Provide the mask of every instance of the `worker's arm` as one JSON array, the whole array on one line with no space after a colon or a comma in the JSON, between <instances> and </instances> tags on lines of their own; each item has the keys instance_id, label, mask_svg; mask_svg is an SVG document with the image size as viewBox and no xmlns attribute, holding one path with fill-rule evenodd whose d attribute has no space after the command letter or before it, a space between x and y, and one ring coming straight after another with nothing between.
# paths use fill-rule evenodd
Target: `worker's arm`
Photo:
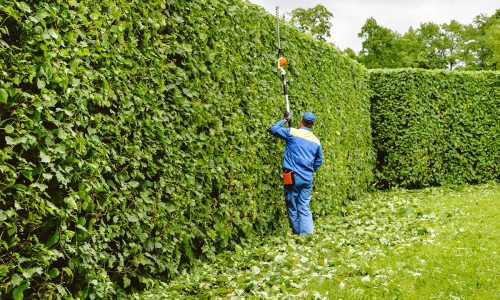
<instances>
[{"instance_id":1,"label":"worker's arm","mask_svg":"<svg viewBox=\"0 0 500 300\"><path fill-rule=\"evenodd\" d=\"M282 139L286 140L289 135L290 129L291 128L285 128L283 127L287 122L286 118L277 122L271 127L270 132L273 135Z\"/></svg>"},{"instance_id":2,"label":"worker's arm","mask_svg":"<svg viewBox=\"0 0 500 300\"><path fill-rule=\"evenodd\" d=\"M323 160L322 148L323 147L319 146L318 150L317 150L313 164L313 168L315 172L317 171L322 164Z\"/></svg>"},{"instance_id":3,"label":"worker's arm","mask_svg":"<svg viewBox=\"0 0 500 300\"><path fill-rule=\"evenodd\" d=\"M276 136L285 140L289 137L290 129L291 128L285 128L283 127L292 116L292 113L287 111L284 114L283 120L281 120L276 123L271 127L270 132L272 135Z\"/></svg>"}]
</instances>

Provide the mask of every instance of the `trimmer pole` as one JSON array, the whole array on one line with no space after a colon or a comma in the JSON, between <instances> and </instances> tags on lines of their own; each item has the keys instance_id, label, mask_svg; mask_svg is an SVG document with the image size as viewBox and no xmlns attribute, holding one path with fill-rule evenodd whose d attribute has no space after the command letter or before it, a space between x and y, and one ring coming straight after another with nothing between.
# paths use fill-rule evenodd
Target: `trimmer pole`
<instances>
[{"instance_id":1,"label":"trimmer pole","mask_svg":"<svg viewBox=\"0 0 500 300\"><path fill-rule=\"evenodd\" d=\"M280 69L281 73L282 80L283 86L283 91L285 98L285 104L286 112L291 113L290 109L290 105L288 97L288 89L286 79L286 72L284 68L286 66L287 62L287 61L282 52L280 40L279 14L279 8L277 5L276 10L277 34L278 40L278 68ZM291 127L292 125L292 121L290 117L288 120L288 126Z\"/></svg>"}]
</instances>

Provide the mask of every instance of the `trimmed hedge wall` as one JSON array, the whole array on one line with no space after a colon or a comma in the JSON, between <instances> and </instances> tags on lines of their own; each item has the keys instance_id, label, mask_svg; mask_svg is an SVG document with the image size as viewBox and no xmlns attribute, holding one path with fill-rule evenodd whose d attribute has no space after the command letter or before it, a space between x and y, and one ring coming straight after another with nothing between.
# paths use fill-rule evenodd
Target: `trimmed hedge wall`
<instances>
[{"instance_id":1,"label":"trimmed hedge wall","mask_svg":"<svg viewBox=\"0 0 500 300\"><path fill-rule=\"evenodd\" d=\"M0 3L0 297L50 298L70 295L95 298L111 297L117 292L146 286L155 278L168 279L196 258L211 257L218 251L232 247L242 239L279 230L288 230L279 176L284 144L271 137L267 129L282 116L284 103L276 64L275 19L261 8L239 1L220 0L190 1L7 1ZM316 41L288 26L282 26L283 46L289 59L290 96L296 124L301 113L310 109L319 117L315 132L324 145L325 163L318 173L313 201L315 214L324 214L334 210L341 201L361 195L371 181L372 158L369 111L368 73L365 68L344 56L330 45Z\"/></svg>"},{"instance_id":2,"label":"trimmed hedge wall","mask_svg":"<svg viewBox=\"0 0 500 300\"><path fill-rule=\"evenodd\" d=\"M377 156L376 177L377 185L384 188L398 186L412 188L450 184L479 183L500 179L500 72L488 71L481 72L437 71L410 69L401 70L378 70L370 71L370 86L373 92L371 102L373 141Z\"/></svg>"}]
</instances>

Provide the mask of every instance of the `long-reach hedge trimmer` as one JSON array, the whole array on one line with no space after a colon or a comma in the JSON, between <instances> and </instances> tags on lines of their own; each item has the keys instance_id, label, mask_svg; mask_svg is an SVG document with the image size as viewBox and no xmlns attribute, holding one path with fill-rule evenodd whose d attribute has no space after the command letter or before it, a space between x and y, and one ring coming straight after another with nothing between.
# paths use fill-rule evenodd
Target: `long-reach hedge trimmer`
<instances>
[{"instance_id":1,"label":"long-reach hedge trimmer","mask_svg":"<svg viewBox=\"0 0 500 300\"><path fill-rule=\"evenodd\" d=\"M284 68L287 64L287 60L284 56L281 48L280 37L279 14L279 8L277 5L276 10L276 17L277 31L278 49L277 47L278 53L278 67L281 72L282 81L283 85L283 91L285 98L286 112L287 114L291 114L290 107L290 105L288 97L288 89L286 79L286 72ZM291 116L288 120L288 126L291 127L292 123Z\"/></svg>"}]
</instances>

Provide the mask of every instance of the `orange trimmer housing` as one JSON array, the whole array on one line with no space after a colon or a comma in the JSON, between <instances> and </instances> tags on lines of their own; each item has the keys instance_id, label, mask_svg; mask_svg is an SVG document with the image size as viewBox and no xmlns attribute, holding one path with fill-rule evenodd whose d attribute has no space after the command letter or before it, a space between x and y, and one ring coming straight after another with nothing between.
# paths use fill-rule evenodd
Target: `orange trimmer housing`
<instances>
[{"instance_id":1,"label":"orange trimmer housing","mask_svg":"<svg viewBox=\"0 0 500 300\"><path fill-rule=\"evenodd\" d=\"M285 57L281 57L278 59L278 63L279 67L283 68L283 67L287 65L287 59Z\"/></svg>"}]
</instances>

